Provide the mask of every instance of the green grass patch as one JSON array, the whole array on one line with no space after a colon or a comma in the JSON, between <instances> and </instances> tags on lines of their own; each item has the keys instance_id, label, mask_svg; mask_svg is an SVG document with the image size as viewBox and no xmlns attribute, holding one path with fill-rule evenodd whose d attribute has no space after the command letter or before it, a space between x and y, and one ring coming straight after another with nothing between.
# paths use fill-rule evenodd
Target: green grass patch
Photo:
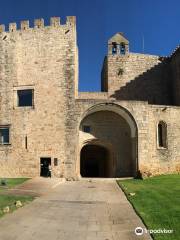
<instances>
[{"instance_id":1,"label":"green grass patch","mask_svg":"<svg viewBox=\"0 0 180 240\"><path fill-rule=\"evenodd\" d=\"M118 181L118 183L124 191L128 199L131 203L148 228L149 229L173 229L173 234L153 234L154 239L159 240L176 240L180 239L180 175L173 174L171 175L166 175L158 176L150 178L143 180L134 179L128 180ZM130 196L130 193L135 193L135 196Z\"/></svg>"},{"instance_id":2,"label":"green grass patch","mask_svg":"<svg viewBox=\"0 0 180 240\"><path fill-rule=\"evenodd\" d=\"M10 210L9 212L12 212L18 208L15 206L15 202L17 201L21 201L22 205L24 205L30 202L35 198L31 196L21 195L15 196L17 195L9 195L4 192L4 193L0 195L0 217L1 217L5 214L3 211L4 208L8 206ZM5 190L9 188L13 188L21 184L30 179L31 178L0 178L0 187L1 193ZM5 180L6 185L1 185L4 181Z\"/></svg>"},{"instance_id":3,"label":"green grass patch","mask_svg":"<svg viewBox=\"0 0 180 240\"><path fill-rule=\"evenodd\" d=\"M0 189L4 189L5 187L12 188L10 187L15 187L17 185L21 184L30 179L31 178L0 178ZM1 183L4 181L5 179L5 182L8 184L4 186L1 184Z\"/></svg>"},{"instance_id":4,"label":"green grass patch","mask_svg":"<svg viewBox=\"0 0 180 240\"><path fill-rule=\"evenodd\" d=\"M0 198L0 217L2 217L5 213L3 212L3 208L7 206L9 206L10 210L10 212L12 212L16 209L18 208L15 206L15 202L17 201L21 201L22 205L24 205L30 202L34 199L34 197L28 196L17 196L5 195L1 195Z\"/></svg>"}]
</instances>

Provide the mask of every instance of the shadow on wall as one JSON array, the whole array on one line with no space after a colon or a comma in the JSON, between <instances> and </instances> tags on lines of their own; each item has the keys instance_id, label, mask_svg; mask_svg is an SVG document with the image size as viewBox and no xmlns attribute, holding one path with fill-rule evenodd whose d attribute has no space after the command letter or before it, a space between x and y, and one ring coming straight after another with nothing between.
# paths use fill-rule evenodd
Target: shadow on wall
<instances>
[{"instance_id":1,"label":"shadow on wall","mask_svg":"<svg viewBox=\"0 0 180 240\"><path fill-rule=\"evenodd\" d=\"M114 91L114 92L115 93L110 96L118 100L127 100L144 101L148 101L149 104L166 105L173 105L172 86L173 88L172 83L171 70L169 64L168 59L164 59L160 58L161 62L145 72L141 74L137 77L127 82L125 86L123 86L119 89ZM126 73L122 73L122 75L124 74Z\"/></svg>"}]
</instances>

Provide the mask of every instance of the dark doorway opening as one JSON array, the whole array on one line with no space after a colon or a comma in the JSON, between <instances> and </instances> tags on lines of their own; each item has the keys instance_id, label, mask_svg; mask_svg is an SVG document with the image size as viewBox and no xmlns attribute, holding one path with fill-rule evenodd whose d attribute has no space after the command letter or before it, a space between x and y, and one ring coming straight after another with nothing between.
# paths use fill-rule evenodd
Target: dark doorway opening
<instances>
[{"instance_id":1,"label":"dark doorway opening","mask_svg":"<svg viewBox=\"0 0 180 240\"><path fill-rule=\"evenodd\" d=\"M40 158L40 165L41 167L40 172L40 176L45 177L51 177L51 158Z\"/></svg>"},{"instance_id":2,"label":"dark doorway opening","mask_svg":"<svg viewBox=\"0 0 180 240\"><path fill-rule=\"evenodd\" d=\"M83 147L81 151L81 157L80 172L82 177L108 177L109 173L109 166L108 168L109 162L109 153L107 149L101 146L95 145L87 145Z\"/></svg>"}]
</instances>

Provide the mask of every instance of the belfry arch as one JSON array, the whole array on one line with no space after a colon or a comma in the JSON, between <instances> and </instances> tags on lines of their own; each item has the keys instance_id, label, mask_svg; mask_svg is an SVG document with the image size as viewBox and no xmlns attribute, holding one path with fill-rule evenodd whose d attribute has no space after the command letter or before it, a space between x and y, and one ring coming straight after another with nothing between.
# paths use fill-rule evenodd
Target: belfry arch
<instances>
[{"instance_id":1,"label":"belfry arch","mask_svg":"<svg viewBox=\"0 0 180 240\"><path fill-rule=\"evenodd\" d=\"M137 130L137 126L135 121L131 114L124 108L116 104L108 103L102 103L94 106L88 109L84 114L81 121L79 129L79 151L78 162L77 166L78 172L81 177L104 177L108 178L123 177L132 177L136 176L138 169L138 153L137 149L138 143Z\"/></svg>"}]
</instances>

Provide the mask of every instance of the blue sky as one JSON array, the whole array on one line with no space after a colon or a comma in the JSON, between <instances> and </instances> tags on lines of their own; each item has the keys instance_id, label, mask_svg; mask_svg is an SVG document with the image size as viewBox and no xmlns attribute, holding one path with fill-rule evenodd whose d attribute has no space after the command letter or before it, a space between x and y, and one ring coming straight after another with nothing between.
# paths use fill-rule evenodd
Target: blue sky
<instances>
[{"instance_id":1,"label":"blue sky","mask_svg":"<svg viewBox=\"0 0 180 240\"><path fill-rule=\"evenodd\" d=\"M170 54L175 47L180 43L180 29L179 25L180 21L180 1L176 0L103 0L17 0L2 0L0 10L0 23L8 25L9 22L15 22L19 23L22 20L30 20L31 26L34 18L44 18L46 24L49 24L49 18L52 16L60 16L63 22L66 16L75 15L77 18L77 30L78 36L79 58L80 84L79 89L82 91L96 91L100 90L100 76L103 59L107 51L107 42L109 38L117 32L123 32L130 42L130 51L142 53L142 36L144 36L144 53L146 53L165 56Z\"/></svg>"}]
</instances>

